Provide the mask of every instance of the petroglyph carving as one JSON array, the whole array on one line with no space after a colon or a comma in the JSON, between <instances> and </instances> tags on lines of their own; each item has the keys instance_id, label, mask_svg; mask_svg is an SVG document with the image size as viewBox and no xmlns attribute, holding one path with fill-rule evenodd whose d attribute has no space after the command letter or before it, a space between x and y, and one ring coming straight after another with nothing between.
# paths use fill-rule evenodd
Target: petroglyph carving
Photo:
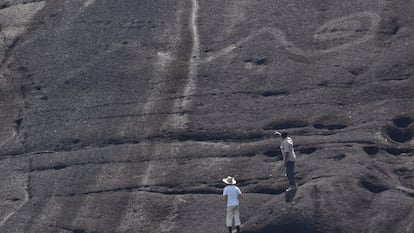
<instances>
[{"instance_id":1,"label":"petroglyph carving","mask_svg":"<svg viewBox=\"0 0 414 233\"><path fill-rule=\"evenodd\" d=\"M13 176L14 176L13 181L12 181L14 185L19 186L24 186L24 197L14 200L9 200L5 202L2 203L2 206L0 206L0 228L2 228L8 220L11 217L27 204L29 201L30 196L29 193L29 175L26 173L20 173L18 174L14 173Z\"/></svg>"},{"instance_id":2,"label":"petroglyph carving","mask_svg":"<svg viewBox=\"0 0 414 233\"><path fill-rule=\"evenodd\" d=\"M212 52L209 56L200 59L199 48L200 43L196 24L198 8L197 0L193 0L193 9L191 23L193 30L193 47L190 65L190 72L188 80L183 93L184 98L177 100L175 104L175 109L179 112L183 112L189 108L191 101L188 96L195 93L196 83L195 78L197 74L197 67L202 64L210 62L222 56L224 56L232 52L237 48L251 42L255 38L264 34L271 34L275 39L274 48L278 48L282 47L293 54L306 57L316 56L339 51L365 42L369 40L373 37L379 26L380 16L373 12L365 11L334 19L327 22L318 28L313 35L314 40L319 42L338 41L342 43L332 47L316 50L308 50L297 47L294 43L289 40L285 32L278 28L271 28L267 27L263 28L241 40L226 47L216 52ZM175 115L172 121L174 128L185 128L188 121L186 114Z\"/></svg>"},{"instance_id":3,"label":"petroglyph carving","mask_svg":"<svg viewBox=\"0 0 414 233\"><path fill-rule=\"evenodd\" d=\"M293 54L307 57L316 56L339 51L365 42L369 40L373 37L379 26L380 16L373 12L365 11L334 19L327 22L316 30L313 36L314 40L322 42L337 40L344 43L329 48L317 50L311 50L301 49L288 39L285 32L278 28L263 28L241 40L222 49L206 57L199 60L199 64L207 63L217 58L230 53L235 49L248 43L258 36L265 34L271 34L275 39L274 49L282 47Z\"/></svg>"},{"instance_id":4,"label":"petroglyph carving","mask_svg":"<svg viewBox=\"0 0 414 233\"><path fill-rule=\"evenodd\" d=\"M0 36L0 62L4 59L6 55L6 51L10 45L12 45L15 39L19 37L26 29L26 28L32 19L45 5L45 1L39 1L41 2L36 2L24 4L19 4L0 10L0 25L2 25Z\"/></svg>"}]
</instances>

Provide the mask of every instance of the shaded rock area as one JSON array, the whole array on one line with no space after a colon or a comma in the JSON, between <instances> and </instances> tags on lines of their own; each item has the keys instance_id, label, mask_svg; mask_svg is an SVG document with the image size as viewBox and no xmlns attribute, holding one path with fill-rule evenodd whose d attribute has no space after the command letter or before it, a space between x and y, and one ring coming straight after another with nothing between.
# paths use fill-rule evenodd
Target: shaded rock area
<instances>
[{"instance_id":1,"label":"shaded rock area","mask_svg":"<svg viewBox=\"0 0 414 233\"><path fill-rule=\"evenodd\" d=\"M243 193L241 203L242 231L248 233L410 233L414 232L414 138L414 6L411 1L363 0L335 1L249 0L226 1L172 0L76 0L66 1L0 0L0 174L0 232L9 233L35 232L82 233L225 232L225 203L221 195L224 185L220 180L229 175L235 176ZM293 201L285 204L284 193L287 183L278 147L281 140L272 136L272 130L286 130L293 137L298 157L296 171L299 188Z\"/></svg>"}]
</instances>

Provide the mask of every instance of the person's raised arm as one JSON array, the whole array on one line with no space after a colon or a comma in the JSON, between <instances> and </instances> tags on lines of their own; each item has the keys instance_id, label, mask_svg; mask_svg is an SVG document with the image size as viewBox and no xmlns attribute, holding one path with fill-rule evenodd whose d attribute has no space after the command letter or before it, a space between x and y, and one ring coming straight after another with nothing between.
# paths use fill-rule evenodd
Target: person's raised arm
<instances>
[{"instance_id":1,"label":"person's raised arm","mask_svg":"<svg viewBox=\"0 0 414 233\"><path fill-rule=\"evenodd\" d=\"M272 132L274 133L272 134L279 136L282 134L278 131L276 130Z\"/></svg>"}]
</instances>

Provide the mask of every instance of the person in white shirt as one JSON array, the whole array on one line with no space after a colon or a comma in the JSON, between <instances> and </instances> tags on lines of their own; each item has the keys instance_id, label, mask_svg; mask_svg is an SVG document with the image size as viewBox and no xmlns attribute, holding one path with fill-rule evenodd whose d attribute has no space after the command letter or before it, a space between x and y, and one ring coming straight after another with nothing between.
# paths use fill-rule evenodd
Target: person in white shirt
<instances>
[{"instance_id":1,"label":"person in white shirt","mask_svg":"<svg viewBox=\"0 0 414 233\"><path fill-rule=\"evenodd\" d=\"M235 177L228 176L227 178L222 179L223 182L227 184L223 191L223 197L224 195L227 199L227 205L226 224L230 233L232 233L233 221L234 219L234 225L236 226L237 232L238 233L240 233L240 224L241 226L239 207L239 197L242 193L239 188L235 185L237 181L233 178Z\"/></svg>"},{"instance_id":2,"label":"person in white shirt","mask_svg":"<svg viewBox=\"0 0 414 233\"><path fill-rule=\"evenodd\" d=\"M289 188L285 191L290 191L296 189L298 187L295 180L295 175L294 170L296 158L296 155L293 146L293 141L291 137L288 137L288 133L287 132L283 132L281 133L277 131L274 131L274 134L279 135L281 136L282 140L280 147L283 157L284 166L286 167L286 174L288 178L289 184Z\"/></svg>"}]
</instances>

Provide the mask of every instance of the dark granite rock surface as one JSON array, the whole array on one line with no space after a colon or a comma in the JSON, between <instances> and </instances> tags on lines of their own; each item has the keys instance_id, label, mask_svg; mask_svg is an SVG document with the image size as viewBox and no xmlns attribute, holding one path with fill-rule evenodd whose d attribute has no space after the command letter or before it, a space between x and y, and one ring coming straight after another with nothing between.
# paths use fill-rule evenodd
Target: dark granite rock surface
<instances>
[{"instance_id":1,"label":"dark granite rock surface","mask_svg":"<svg viewBox=\"0 0 414 233\"><path fill-rule=\"evenodd\" d=\"M0 187L0 232L9 233L86 233L225 232L225 205L221 193L224 185L220 180L229 175L235 176L244 195L241 201L242 231L252 233L412 233L414 229L414 138L414 5L412 1L364 0L334 1L272 0L203 1L197 0L90 0L52 1L0 0L0 7ZM278 145L280 140L271 135L273 130L286 130L293 137L298 157L296 169L299 188L293 202L285 204L284 191L287 185Z\"/></svg>"}]
</instances>

